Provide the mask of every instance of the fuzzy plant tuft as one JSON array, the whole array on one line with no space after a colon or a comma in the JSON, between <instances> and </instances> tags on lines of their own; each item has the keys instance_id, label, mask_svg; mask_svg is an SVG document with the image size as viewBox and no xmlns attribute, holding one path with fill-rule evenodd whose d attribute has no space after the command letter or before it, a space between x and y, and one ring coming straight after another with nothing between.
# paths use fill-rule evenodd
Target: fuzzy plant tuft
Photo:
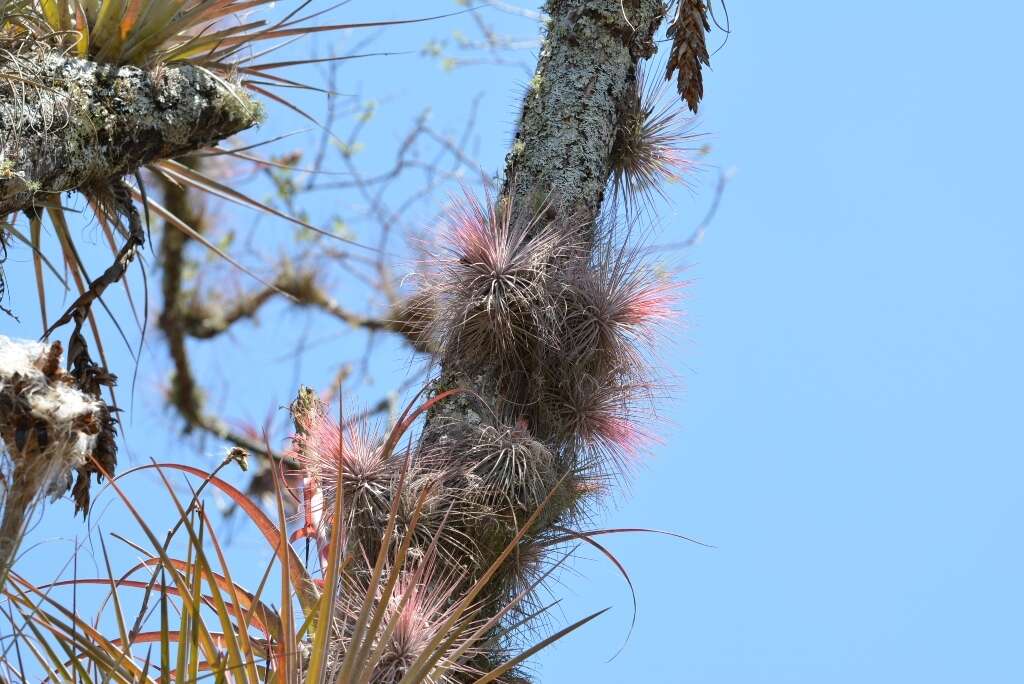
<instances>
[{"instance_id":1,"label":"fuzzy plant tuft","mask_svg":"<svg viewBox=\"0 0 1024 684\"><path fill-rule=\"evenodd\" d=\"M335 605L334 621L339 634L333 648L342 653L352 650L352 634L356 627L367 593L373 597L371 605L382 610L382 619L373 638L373 650L377 655L370 680L376 684L399 684L421 658L439 643L448 640L452 627L469 635L484 622L473 610L459 615L457 590L461 583L458 577L446 576L430 556L408 564L405 569L384 571L396 575L394 587L389 596L379 588L360 583L359 578L350 578L351 583ZM446 673L431 681L437 684L457 684L475 679L482 673L476 672L470 662L482 652L482 645L457 636L444 646L443 658L452 664Z\"/></svg>"},{"instance_id":2,"label":"fuzzy plant tuft","mask_svg":"<svg viewBox=\"0 0 1024 684\"><path fill-rule=\"evenodd\" d=\"M518 204L478 200L467 193L463 198L453 199L447 209L441 244L445 249L426 263L431 274L425 277L428 301L435 301L438 316L434 323L434 330L444 355L471 364L497 363L502 366L505 379L522 385L546 342L544 318L548 315L545 294L551 264L566 258L576 247L571 232L545 219L545 209L524 211Z\"/></svg>"},{"instance_id":3,"label":"fuzzy plant tuft","mask_svg":"<svg viewBox=\"0 0 1024 684\"><path fill-rule=\"evenodd\" d=\"M643 67L638 67L636 77L626 95L625 104L620 118L612 151L611 188L613 197L630 210L643 205L652 206L655 199L665 199L665 184L687 184L695 169L693 141L701 136L694 132L695 121L687 116L679 101L667 96L663 81L653 80Z\"/></svg>"},{"instance_id":4,"label":"fuzzy plant tuft","mask_svg":"<svg viewBox=\"0 0 1024 684\"><path fill-rule=\"evenodd\" d=\"M622 468L645 443L642 418L649 413L649 398L655 386L650 366L663 330L676 319L680 285L645 260L643 252L610 229L599 230L588 254L564 223L548 220L544 211L522 211L503 202L481 201L468 197L450 205L441 243L450 247L426 262L423 288L414 297L434 304L419 311L421 321L437 311L429 330L442 362L456 360L470 368L492 367L500 400L485 409L487 430L478 429L469 436L449 437L449 451L470 454L478 472L494 464L513 469L522 467L521 459L481 452L473 442L492 443L490 436L520 435L549 451L561 474L576 467L576 452L606 454L605 475ZM452 453L453 462L465 462L465 457ZM550 477L537 480L550 488Z\"/></svg>"},{"instance_id":5,"label":"fuzzy plant tuft","mask_svg":"<svg viewBox=\"0 0 1024 684\"><path fill-rule=\"evenodd\" d=\"M324 414L322 408L318 406L309 416L303 418L304 423L293 439L293 447L290 454L297 464L305 490L315 495L305 502L305 515L313 520L310 534L325 535L324 520L339 493L346 502L346 521L347 538L353 543L370 548L372 540L379 537L380 526L387 518L390 506L390 495L401 463L384 450L384 435L358 422L343 428Z\"/></svg>"}]
</instances>

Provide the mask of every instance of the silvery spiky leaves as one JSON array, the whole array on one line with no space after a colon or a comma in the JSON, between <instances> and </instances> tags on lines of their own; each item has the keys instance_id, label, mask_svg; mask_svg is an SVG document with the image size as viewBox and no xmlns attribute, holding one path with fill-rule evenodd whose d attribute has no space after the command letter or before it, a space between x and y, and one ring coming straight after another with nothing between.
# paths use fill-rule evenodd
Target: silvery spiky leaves
<instances>
[{"instance_id":1,"label":"silvery spiky leaves","mask_svg":"<svg viewBox=\"0 0 1024 684\"><path fill-rule=\"evenodd\" d=\"M340 489L346 503L345 527L347 531L347 538L352 544L366 546L368 554L377 551L371 545L374 539L378 538L382 521L387 519L390 506L391 491L397 479L400 463L383 449L383 437L379 432L361 424L346 426L344 430L334 421L320 413L309 420L304 430L293 438L294 445L292 454L308 481L307 488L314 482L320 497L312 505L318 508L310 511L318 528L322 527L323 516L331 507ZM325 530L317 528L316 533L323 534Z\"/></svg>"},{"instance_id":2,"label":"silvery spiky leaves","mask_svg":"<svg viewBox=\"0 0 1024 684\"><path fill-rule=\"evenodd\" d=\"M506 203L482 202L468 195L449 204L442 244L445 251L435 256L430 266L437 272L428 288L434 291L438 314L434 327L444 356L471 365L498 365L506 394L513 401L525 401L530 378L546 344L548 308L547 290L554 267L578 248L570 231L557 224L546 223L541 212L527 212Z\"/></svg>"},{"instance_id":3,"label":"silvery spiky leaves","mask_svg":"<svg viewBox=\"0 0 1024 684\"><path fill-rule=\"evenodd\" d=\"M518 511L521 516L534 511L558 483L552 455L548 448L538 441L523 427L503 428L484 426L478 430L473 439L465 445L464 457L467 471L479 484L478 498L497 512L508 510Z\"/></svg>"},{"instance_id":4,"label":"silvery spiky leaves","mask_svg":"<svg viewBox=\"0 0 1024 684\"><path fill-rule=\"evenodd\" d=\"M424 288L415 296L434 303L433 335L442 356L479 369L492 369L500 404L489 408L497 415L496 435L525 435L552 452L561 472L585 466L587 476L618 474L645 440L639 423L648 412L651 383L648 362L660 325L673 318L676 284L654 272L638 249L620 244L611 231L600 231L594 246L583 248L580 228L549 218L543 207L526 209L465 198L453 202L446 215L447 227L441 240L444 250L427 263L433 271L423 276ZM483 433L473 436L507 454L501 457L464 444L450 447L475 452L474 462L516 468L522 463Z\"/></svg>"},{"instance_id":5,"label":"silvery spiky leaves","mask_svg":"<svg viewBox=\"0 0 1024 684\"><path fill-rule=\"evenodd\" d=\"M632 210L643 204L650 206L656 198L665 198L665 184L686 184L689 177L695 170L693 141L700 136L694 132L694 119L686 115L679 101L666 96L664 82L651 78L643 67L638 67L636 77L627 95L617 131L612 154L611 187L614 199L623 203L627 210Z\"/></svg>"},{"instance_id":6,"label":"silvery spiky leaves","mask_svg":"<svg viewBox=\"0 0 1024 684\"><path fill-rule=\"evenodd\" d=\"M408 532L411 540L410 555L418 558L433 544L436 556L449 568L475 568L490 562L481 556L468 529L478 517L479 511L468 499L465 482L432 459L430 452L418 452L409 460L406 452L397 453L387 446L390 432L355 421L342 427L319 407L293 439L292 456L297 463L305 495L306 537L322 540L328 534L326 514L341 495L345 511L341 522L347 553L356 558L373 557L380 551L381 533L394 509L398 540Z\"/></svg>"},{"instance_id":7,"label":"silvery spiky leaves","mask_svg":"<svg viewBox=\"0 0 1024 684\"><path fill-rule=\"evenodd\" d=\"M455 628L466 634L461 638L455 638L444 650L449 659L457 653L446 673L430 680L438 684L454 684L465 681L474 671L470 664L473 658L484 651L483 644L473 643L466 637L483 622L473 611L461 616L456 614L457 590L460 586L460 578L452 576L429 555L400 568L389 569L386 574L396 576L393 591L385 593L380 585L370 586L357 575L346 576L346 586L335 603L335 628L338 634L334 650L344 653L352 651L351 637L358 624L365 598L369 594L372 598L371 606L382 611L382 619L373 638L373 672L369 681L381 684L398 684L412 669L418 660L435 648L434 643L447 637L454 618Z\"/></svg>"},{"instance_id":8,"label":"silvery spiky leaves","mask_svg":"<svg viewBox=\"0 0 1024 684\"><path fill-rule=\"evenodd\" d=\"M623 475L648 440L643 423L653 415L651 396L656 385L650 363L658 341L660 327L675 318L678 284L655 272L636 248L618 245L609 234L596 246L590 261L571 264L560 270L550 297L555 315L551 318L552 336L559 343L552 346L544 367L544 383L540 398L534 405L534 420L548 439L576 457L576 463L589 476Z\"/></svg>"}]
</instances>

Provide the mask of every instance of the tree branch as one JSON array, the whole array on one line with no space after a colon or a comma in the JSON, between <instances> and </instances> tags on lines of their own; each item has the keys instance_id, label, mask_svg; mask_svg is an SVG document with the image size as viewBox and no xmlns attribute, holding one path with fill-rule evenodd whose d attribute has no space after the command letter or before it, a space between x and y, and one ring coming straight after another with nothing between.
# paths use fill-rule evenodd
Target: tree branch
<instances>
[{"instance_id":1,"label":"tree branch","mask_svg":"<svg viewBox=\"0 0 1024 684\"><path fill-rule=\"evenodd\" d=\"M215 305L195 299L181 313L181 324L189 336L198 339L210 339L224 333L236 322L255 317L259 311L273 296L282 292L293 297L297 306L315 308L335 318L351 327L369 331L390 330L394 328L389 320L361 315L344 307L334 299L316 282L316 270L295 271L286 262L273 282L274 288L264 288L235 300L227 310L219 310Z\"/></svg>"},{"instance_id":2,"label":"tree branch","mask_svg":"<svg viewBox=\"0 0 1024 684\"><path fill-rule=\"evenodd\" d=\"M81 189L121 176L155 160L175 157L215 143L259 123L263 109L239 86L229 83L205 70L186 64L171 64L149 73L136 67L102 65L40 49L15 52L0 50L0 216L43 202L54 203L62 192Z\"/></svg>"}]
</instances>

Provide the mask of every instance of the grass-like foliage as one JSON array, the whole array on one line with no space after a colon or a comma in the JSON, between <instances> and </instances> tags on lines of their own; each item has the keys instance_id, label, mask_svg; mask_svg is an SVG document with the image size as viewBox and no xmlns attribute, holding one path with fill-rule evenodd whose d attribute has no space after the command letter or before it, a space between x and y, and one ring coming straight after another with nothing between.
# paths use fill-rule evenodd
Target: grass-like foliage
<instances>
[{"instance_id":1,"label":"grass-like foliage","mask_svg":"<svg viewBox=\"0 0 1024 684\"><path fill-rule=\"evenodd\" d=\"M9 621L13 639L0 654L0 675L9 682L58 681L147 683L212 681L376 684L516 681L514 671L524 659L599 615L593 614L512 655L496 656L508 617L548 574L531 564L531 580L496 610L482 611L481 598L509 564L546 503L545 499L487 566L471 575L443 558L444 523L424 541L415 532L434 502L432 487L420 487L410 510L402 512L401 496L390 497L373 554L359 540L349 509L359 506L358 494L367 484L351 467L388 465L397 479L394 492L408 492L417 470L410 454L398 450L399 441L415 419L440 398L407 412L392 430L381 435L375 455L362 444L320 427L296 439L296 453L321 452L301 467L303 516L296 533L289 534L287 472L280 475L275 519L220 476L222 469L245 459L235 451L212 473L177 463L152 463L111 479L110 486L126 513L136 519L143 541L129 543L142 560L122 574L114 572L104 539L100 539L105 575L91 578L78 577L42 587L13 572L3 592L3 616ZM242 557L226 555L215 525L202 502L211 489L228 498L245 514L274 555L258 586L249 590L235 581ZM124 480L145 471L158 473L178 520L166 535L155 532L125 488ZM56 598L60 587L76 592L87 586L102 586L107 594L95 619L84 618L74 598L70 602ZM192 477L192 496L182 497L173 481L177 472ZM294 546L306 537L307 560ZM327 452L338 456L334 464L321 462ZM314 559L308 559L308 543L315 542ZM113 625L108 635L95 625ZM331 448L322 439L339 439ZM348 446L358 451L347 458ZM133 618L129 606L139 606Z\"/></svg>"},{"instance_id":2,"label":"grass-like foliage","mask_svg":"<svg viewBox=\"0 0 1024 684\"><path fill-rule=\"evenodd\" d=\"M251 48L260 41L280 40L317 32L395 24L402 21L322 25L311 23L321 12L304 12L313 0L294 3L296 7L279 21L270 21L260 15L275 6L277 0L4 0L0 13L0 30L11 36L30 34L35 41L70 50L75 56L106 64L154 67L159 64L186 62L220 69L243 64L251 55Z\"/></svg>"}]
</instances>

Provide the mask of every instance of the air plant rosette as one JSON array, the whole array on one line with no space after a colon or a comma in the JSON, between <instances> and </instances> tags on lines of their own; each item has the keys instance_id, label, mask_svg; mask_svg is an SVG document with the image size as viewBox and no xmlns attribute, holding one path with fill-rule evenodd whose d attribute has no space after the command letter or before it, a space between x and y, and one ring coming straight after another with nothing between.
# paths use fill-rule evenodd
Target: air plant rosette
<instances>
[{"instance_id":1,"label":"air plant rosette","mask_svg":"<svg viewBox=\"0 0 1024 684\"><path fill-rule=\"evenodd\" d=\"M706 152L706 147L695 143L705 137L697 130L697 118L686 113L679 100L668 95L665 81L650 75L647 67L640 65L627 93L613 147L610 185L612 198L622 204L629 214L644 206L652 210L657 200L667 200L666 189L672 185L690 186L691 178L701 169L697 158Z\"/></svg>"},{"instance_id":2,"label":"air plant rosette","mask_svg":"<svg viewBox=\"0 0 1024 684\"><path fill-rule=\"evenodd\" d=\"M619 472L649 441L643 422L653 414L653 398L659 388L652 365L665 332L678 322L681 285L646 259L642 247L629 243L629 233L602 227L591 245L583 244L571 224L549 218L544 208L523 212L503 201L479 200L467 194L449 202L438 248L420 261L419 290L409 299L431 303L419 312L420 329L427 329L440 360L449 366L457 362L475 372L491 372L498 404L487 407L483 422L492 426L494 435L516 435L536 441L554 454L561 474L578 466L579 453L603 454L606 458L585 460L604 474ZM465 452L475 447L465 444L450 449ZM482 432L469 440L486 438Z\"/></svg>"}]
</instances>

